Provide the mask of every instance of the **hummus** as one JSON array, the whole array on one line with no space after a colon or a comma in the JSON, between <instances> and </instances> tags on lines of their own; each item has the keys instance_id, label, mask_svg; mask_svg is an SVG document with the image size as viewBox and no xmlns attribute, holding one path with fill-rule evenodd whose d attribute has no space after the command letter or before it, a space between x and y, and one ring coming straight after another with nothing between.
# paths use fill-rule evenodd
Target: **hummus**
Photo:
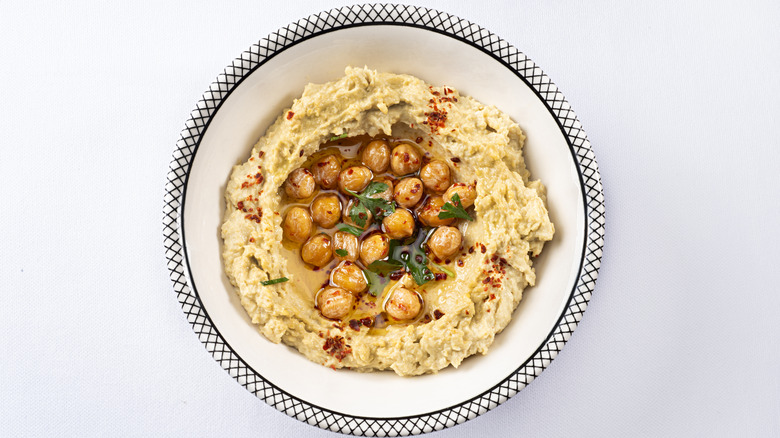
<instances>
[{"instance_id":1,"label":"hummus","mask_svg":"<svg viewBox=\"0 0 780 438\"><path fill-rule=\"evenodd\" d=\"M255 145L248 161L233 168L226 190L227 207L222 228L224 269L253 322L268 340L293 346L310 360L329 367L368 371L391 369L403 377L435 372L450 365L457 367L468 355L487 353L495 337L509 323L526 287L534 285L536 279L532 261L555 232L547 213L545 188L541 182L531 180L522 155L525 136L519 126L496 108L459 94L453 88L432 86L413 76L377 72L363 68L347 68L343 78L326 84L309 84L291 107L283 112ZM381 277L381 286L349 297L355 304L345 318L324 318L318 296L337 264L343 267L345 250L337 250L326 259L302 256L300 242L306 239L329 245L337 229L313 225L296 244L289 242L294 233L282 226L290 208L306 217L306 206L289 197L291 187L286 181L307 181L313 160L322 155L323 147L350 153L376 139L391 145L417 148L425 161L445 162L453 181L476 188L476 196L466 218L450 224L443 238L463 236L455 252L444 260L439 251L427 252L432 280L419 285L408 269L366 277L370 285ZM383 306L405 306L392 301L396 290L405 288L414 292L416 313L407 320L393 320L382 313ZM322 191L324 206L354 192L329 193L319 177L317 186L291 188L305 191L309 203ZM419 236L408 239L426 250ZM355 158L347 158L342 168L354 165ZM349 222L348 207L344 212L344 222Z\"/></svg>"}]
</instances>

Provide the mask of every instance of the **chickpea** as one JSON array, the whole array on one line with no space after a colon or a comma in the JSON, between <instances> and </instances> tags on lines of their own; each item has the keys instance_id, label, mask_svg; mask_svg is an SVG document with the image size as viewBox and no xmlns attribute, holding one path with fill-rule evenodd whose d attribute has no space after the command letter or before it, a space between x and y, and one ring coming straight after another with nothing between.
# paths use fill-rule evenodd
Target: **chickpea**
<instances>
[{"instance_id":1,"label":"chickpea","mask_svg":"<svg viewBox=\"0 0 780 438\"><path fill-rule=\"evenodd\" d=\"M308 169L302 168L297 168L289 174L285 182L284 187L285 192L289 198L303 199L311 196L316 188L316 184L313 175Z\"/></svg>"},{"instance_id":2,"label":"chickpea","mask_svg":"<svg viewBox=\"0 0 780 438\"><path fill-rule=\"evenodd\" d=\"M420 221L426 225L432 227L452 224L455 219L453 218L442 219L438 217L439 213L443 211L441 208L445 203L441 196L431 196L417 212L417 216Z\"/></svg>"},{"instance_id":3,"label":"chickpea","mask_svg":"<svg viewBox=\"0 0 780 438\"><path fill-rule=\"evenodd\" d=\"M462 235L458 228L449 226L442 226L437 228L431 236L427 243L428 247L437 258L444 260L458 252L462 242Z\"/></svg>"},{"instance_id":4,"label":"chickpea","mask_svg":"<svg viewBox=\"0 0 780 438\"><path fill-rule=\"evenodd\" d=\"M358 259L358 252L359 242L357 237L350 233L342 231L337 231L333 237L333 243L335 258L340 261L346 260L354 262ZM340 249L348 252L347 255L342 257L335 252Z\"/></svg>"},{"instance_id":5,"label":"chickpea","mask_svg":"<svg viewBox=\"0 0 780 438\"><path fill-rule=\"evenodd\" d=\"M317 306L323 316L330 319L340 319L346 316L351 311L355 301L355 296L342 288L336 287L326 287L317 293Z\"/></svg>"},{"instance_id":6,"label":"chickpea","mask_svg":"<svg viewBox=\"0 0 780 438\"><path fill-rule=\"evenodd\" d=\"M385 311L392 317L399 320L407 320L412 319L418 315L422 307L421 297L415 292L403 287L398 287L385 304Z\"/></svg>"},{"instance_id":7,"label":"chickpea","mask_svg":"<svg viewBox=\"0 0 780 438\"><path fill-rule=\"evenodd\" d=\"M324 228L332 228L338 223L341 217L341 204L338 196L333 194L324 194L315 198L310 207L311 211L311 216L314 222Z\"/></svg>"},{"instance_id":8,"label":"chickpea","mask_svg":"<svg viewBox=\"0 0 780 438\"><path fill-rule=\"evenodd\" d=\"M338 177L341 170L341 163L339 157L336 155L331 154L321 158L311 166L311 171L313 175L315 182L325 189L331 189L335 188L338 182Z\"/></svg>"},{"instance_id":9,"label":"chickpea","mask_svg":"<svg viewBox=\"0 0 780 438\"><path fill-rule=\"evenodd\" d=\"M311 216L307 210L301 207L292 207L286 214L282 225L284 237L292 242L301 243L305 242L309 237L314 229Z\"/></svg>"},{"instance_id":10,"label":"chickpea","mask_svg":"<svg viewBox=\"0 0 780 438\"><path fill-rule=\"evenodd\" d=\"M422 167L420 174L420 178L427 189L435 193L442 193L450 186L451 180L450 169L446 163L440 160L433 160Z\"/></svg>"},{"instance_id":11,"label":"chickpea","mask_svg":"<svg viewBox=\"0 0 780 438\"><path fill-rule=\"evenodd\" d=\"M343 222L349 225L351 225L364 230L368 228L371 225L373 217L372 213L366 209L364 212L360 213L360 217L366 216L365 218L366 220L364 226L360 226L352 220L350 213L352 209L357 203L356 199L351 199L347 204L343 212Z\"/></svg>"},{"instance_id":12,"label":"chickpea","mask_svg":"<svg viewBox=\"0 0 780 438\"><path fill-rule=\"evenodd\" d=\"M380 198L390 202L393 200L394 183L392 178L384 176L385 177L380 177L374 178L374 182L385 183L389 187L384 191L368 196L371 198Z\"/></svg>"},{"instance_id":13,"label":"chickpea","mask_svg":"<svg viewBox=\"0 0 780 438\"><path fill-rule=\"evenodd\" d=\"M413 235L415 228L415 221L411 211L404 209L396 209L395 212L384 218L382 222L384 227L384 230L391 239L402 239Z\"/></svg>"},{"instance_id":14,"label":"chickpea","mask_svg":"<svg viewBox=\"0 0 780 438\"><path fill-rule=\"evenodd\" d=\"M369 266L373 262L385 258L389 252L389 240L387 236L383 234L374 234L363 241L360 250L360 258L365 267Z\"/></svg>"},{"instance_id":15,"label":"chickpea","mask_svg":"<svg viewBox=\"0 0 780 438\"><path fill-rule=\"evenodd\" d=\"M301 249L301 256L304 262L320 267L327 265L331 260L333 256L332 245L331 238L326 234L322 233L314 236L304 243Z\"/></svg>"},{"instance_id":16,"label":"chickpea","mask_svg":"<svg viewBox=\"0 0 780 438\"><path fill-rule=\"evenodd\" d=\"M414 207L419 202L423 195L423 184L420 179L412 177L413 178L406 178L402 180L395 186L394 193L394 198L397 203L403 207L410 208Z\"/></svg>"},{"instance_id":17,"label":"chickpea","mask_svg":"<svg viewBox=\"0 0 780 438\"><path fill-rule=\"evenodd\" d=\"M373 175L369 169L363 166L352 166L341 172L338 179L338 184L341 191L345 193L347 189L354 192L360 192L371 182Z\"/></svg>"},{"instance_id":18,"label":"chickpea","mask_svg":"<svg viewBox=\"0 0 780 438\"><path fill-rule=\"evenodd\" d=\"M381 173L386 171L390 164L390 149L386 140L373 140L362 150L361 157L362 163L366 165L371 170L377 173Z\"/></svg>"},{"instance_id":19,"label":"chickpea","mask_svg":"<svg viewBox=\"0 0 780 438\"><path fill-rule=\"evenodd\" d=\"M333 270L331 274L331 280L332 284L341 287L350 292L356 294L364 291L368 285L367 280L362 270L355 264L349 261L343 261L335 268Z\"/></svg>"},{"instance_id":20,"label":"chickpea","mask_svg":"<svg viewBox=\"0 0 780 438\"><path fill-rule=\"evenodd\" d=\"M393 173L399 176L406 175L415 172L420 169L421 163L421 156L419 151L415 148L407 144L401 144L393 149L390 163Z\"/></svg>"},{"instance_id":21,"label":"chickpea","mask_svg":"<svg viewBox=\"0 0 780 438\"><path fill-rule=\"evenodd\" d=\"M455 183L450 186L443 195L443 199L447 202L455 203L452 200L452 196L457 192L463 208L467 208L473 205L477 195L475 187L464 183Z\"/></svg>"}]
</instances>

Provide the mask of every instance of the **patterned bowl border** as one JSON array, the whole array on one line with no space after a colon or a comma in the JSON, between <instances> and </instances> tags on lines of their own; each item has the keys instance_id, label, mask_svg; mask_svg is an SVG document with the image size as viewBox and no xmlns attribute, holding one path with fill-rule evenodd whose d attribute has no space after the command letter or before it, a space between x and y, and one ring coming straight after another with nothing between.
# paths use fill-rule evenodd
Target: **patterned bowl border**
<instances>
[{"instance_id":1,"label":"patterned bowl border","mask_svg":"<svg viewBox=\"0 0 780 438\"><path fill-rule=\"evenodd\" d=\"M274 408L305 423L336 432L370 436L395 436L425 433L446 428L474 418L503 403L527 385L547 367L570 337L583 315L595 285L602 252L604 233L604 202L598 167L589 143L579 121L562 94L540 68L513 46L479 26L449 14L421 7L392 4L366 4L337 8L311 15L277 31L253 45L223 71L211 85L190 115L176 145L168 174L164 202L163 232L167 264L177 297L188 320L201 341L219 364L244 387ZM222 103L242 80L275 55L300 42L324 33L346 28L376 24L409 26L441 33L477 48L503 64L534 90L556 120L569 145L579 173L585 208L585 242L577 281L560 318L546 339L529 359L501 382L478 396L445 409L413 416L396 418L377 418L357 417L333 411L301 400L270 383L248 366L225 341L209 317L196 292L188 283L185 273L185 258L180 236L180 215L181 203L191 164L203 134Z\"/></svg>"}]
</instances>

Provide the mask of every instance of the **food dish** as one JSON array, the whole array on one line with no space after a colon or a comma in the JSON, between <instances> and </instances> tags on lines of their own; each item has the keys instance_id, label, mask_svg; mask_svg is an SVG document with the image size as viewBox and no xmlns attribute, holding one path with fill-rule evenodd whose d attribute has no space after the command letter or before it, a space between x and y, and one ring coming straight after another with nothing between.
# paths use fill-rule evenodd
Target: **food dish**
<instances>
[{"instance_id":1,"label":"food dish","mask_svg":"<svg viewBox=\"0 0 780 438\"><path fill-rule=\"evenodd\" d=\"M335 431L360 435L395 435L420 433L449 427L480 415L511 397L541 373L566 342L582 316L596 281L604 235L604 206L598 171L590 145L575 115L560 92L535 64L505 41L468 21L429 9L399 5L358 5L327 11L295 22L251 47L225 70L197 104L174 153L165 194L164 227L166 254L173 284L186 316L209 352L239 383L278 410L309 424ZM556 237L535 264L540 281L515 312L514 320L496 340L489 355L468 359L456 370L449 368L438 373L403 380L390 373L356 373L333 371L310 362L293 350L279 349L258 335L222 271L218 230L224 210L225 175L232 166L246 158L246 151L308 82L326 82L340 76L347 65L364 65L377 70L410 73L431 83L448 83L479 100L496 106L522 123L527 139L524 153L535 176L547 184L551 219L556 224ZM365 393L383 393L382 403L364 403ZM342 390L332 392L323 380Z\"/></svg>"}]
</instances>

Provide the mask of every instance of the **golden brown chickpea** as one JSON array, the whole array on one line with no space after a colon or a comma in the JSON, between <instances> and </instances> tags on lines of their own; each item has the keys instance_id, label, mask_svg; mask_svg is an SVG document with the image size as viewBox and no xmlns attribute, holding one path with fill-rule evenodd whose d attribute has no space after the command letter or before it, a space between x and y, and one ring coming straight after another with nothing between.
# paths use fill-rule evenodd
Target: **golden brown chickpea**
<instances>
[{"instance_id":1,"label":"golden brown chickpea","mask_svg":"<svg viewBox=\"0 0 780 438\"><path fill-rule=\"evenodd\" d=\"M385 200L389 202L393 200L394 183L392 178L384 176L374 178L374 182L377 182L386 184L388 188L384 191L368 196L371 198L380 198Z\"/></svg>"},{"instance_id":2,"label":"golden brown chickpea","mask_svg":"<svg viewBox=\"0 0 780 438\"><path fill-rule=\"evenodd\" d=\"M338 177L341 170L341 163L339 157L336 155L331 154L321 158L311 166L311 172L316 183L325 189L331 189L335 188L338 182Z\"/></svg>"},{"instance_id":3,"label":"golden brown chickpea","mask_svg":"<svg viewBox=\"0 0 780 438\"><path fill-rule=\"evenodd\" d=\"M384 218L382 222L385 231L391 239L402 239L413 235L415 228L415 221L412 213L408 210L399 208L393 213Z\"/></svg>"},{"instance_id":4,"label":"golden brown chickpea","mask_svg":"<svg viewBox=\"0 0 780 438\"><path fill-rule=\"evenodd\" d=\"M415 172L420 169L421 163L421 156L419 151L413 146L406 144L401 144L393 149L391 157L391 168L394 174L398 176L406 175Z\"/></svg>"},{"instance_id":5,"label":"golden brown chickpea","mask_svg":"<svg viewBox=\"0 0 780 438\"><path fill-rule=\"evenodd\" d=\"M443 199L447 202L453 203L452 198L455 193L457 193L461 202L462 208L467 208L473 205L477 195L474 186L463 183L456 183L451 185L443 195Z\"/></svg>"},{"instance_id":6,"label":"golden brown chickpea","mask_svg":"<svg viewBox=\"0 0 780 438\"><path fill-rule=\"evenodd\" d=\"M420 295L413 291L403 287L399 287L393 291L393 293L385 304L385 311L392 317L399 320L409 320L414 318L419 314L422 307Z\"/></svg>"},{"instance_id":7,"label":"golden brown chickpea","mask_svg":"<svg viewBox=\"0 0 780 438\"><path fill-rule=\"evenodd\" d=\"M286 214L282 225L284 237L292 242L301 243L305 242L310 236L314 228L313 226L312 219L308 211L301 207L292 207Z\"/></svg>"},{"instance_id":8,"label":"golden brown chickpea","mask_svg":"<svg viewBox=\"0 0 780 438\"><path fill-rule=\"evenodd\" d=\"M441 208L445 203L441 197L437 196L431 196L417 212L417 216L420 221L426 225L433 227L452 224L455 219L453 218L442 219L437 216L442 212Z\"/></svg>"},{"instance_id":9,"label":"golden brown chickpea","mask_svg":"<svg viewBox=\"0 0 780 438\"><path fill-rule=\"evenodd\" d=\"M311 196L316 188L316 184L313 175L308 169L302 168L297 168L288 175L284 185L285 192L288 197L299 199L307 198Z\"/></svg>"},{"instance_id":10,"label":"golden brown chickpea","mask_svg":"<svg viewBox=\"0 0 780 438\"><path fill-rule=\"evenodd\" d=\"M389 240L387 236L383 234L374 234L363 241L360 250L360 258L364 266L368 267L373 262L387 257L389 250Z\"/></svg>"},{"instance_id":11,"label":"golden brown chickpea","mask_svg":"<svg viewBox=\"0 0 780 438\"><path fill-rule=\"evenodd\" d=\"M333 194L323 194L315 198L310 207L311 211L311 216L314 222L324 228L332 228L338 223L341 217L341 204L338 196Z\"/></svg>"},{"instance_id":12,"label":"golden brown chickpea","mask_svg":"<svg viewBox=\"0 0 780 438\"><path fill-rule=\"evenodd\" d=\"M394 198L397 203L403 207L410 208L415 207L422 197L424 192L423 187L423 183L419 178L404 178L394 187Z\"/></svg>"},{"instance_id":13,"label":"golden brown chickpea","mask_svg":"<svg viewBox=\"0 0 780 438\"><path fill-rule=\"evenodd\" d=\"M435 256L443 260L458 252L459 249L462 242L462 235L458 228L449 226L442 226L437 228L431 236L427 243L428 246Z\"/></svg>"},{"instance_id":14,"label":"golden brown chickpea","mask_svg":"<svg viewBox=\"0 0 780 438\"><path fill-rule=\"evenodd\" d=\"M304 243L301 249L301 257L304 262L320 267L327 265L331 261L333 254L331 238L327 234L321 233L312 237Z\"/></svg>"},{"instance_id":15,"label":"golden brown chickpea","mask_svg":"<svg viewBox=\"0 0 780 438\"><path fill-rule=\"evenodd\" d=\"M354 295L342 288L336 287L327 287L320 290L317 296L317 306L323 316L330 319L340 319L348 315L354 305L355 299Z\"/></svg>"},{"instance_id":16,"label":"golden brown chickpea","mask_svg":"<svg viewBox=\"0 0 780 438\"><path fill-rule=\"evenodd\" d=\"M331 273L331 283L352 293L357 294L364 291L368 285L367 280L362 270L355 264L349 261L342 261Z\"/></svg>"},{"instance_id":17,"label":"golden brown chickpea","mask_svg":"<svg viewBox=\"0 0 780 438\"><path fill-rule=\"evenodd\" d=\"M371 182L373 175L371 171L366 167L362 166L352 166L341 172L338 179L338 184L341 191L345 193L347 189L354 192L360 192Z\"/></svg>"},{"instance_id":18,"label":"golden brown chickpea","mask_svg":"<svg viewBox=\"0 0 780 438\"><path fill-rule=\"evenodd\" d=\"M359 241L357 237L350 233L342 231L337 231L333 237L334 254L336 259L340 261L346 260L354 262L357 260L358 256ZM343 250L347 252L347 256L339 256L336 251Z\"/></svg>"},{"instance_id":19,"label":"golden brown chickpea","mask_svg":"<svg viewBox=\"0 0 780 438\"><path fill-rule=\"evenodd\" d=\"M359 213L362 218L364 214L366 220L364 225L362 226L359 225L352 220L350 213L352 209L357 203L357 202L354 198L347 203L342 215L344 223L354 226L363 230L367 229L371 225L373 217L370 211L366 211Z\"/></svg>"},{"instance_id":20,"label":"golden brown chickpea","mask_svg":"<svg viewBox=\"0 0 780 438\"><path fill-rule=\"evenodd\" d=\"M390 164L390 149L387 142L384 140L373 140L361 151L361 157L362 163L366 165L371 170L377 173L381 173L386 171Z\"/></svg>"},{"instance_id":21,"label":"golden brown chickpea","mask_svg":"<svg viewBox=\"0 0 780 438\"><path fill-rule=\"evenodd\" d=\"M450 169L446 163L440 160L433 160L422 167L420 174L420 178L427 189L438 194L444 192L450 186L451 180Z\"/></svg>"}]
</instances>

